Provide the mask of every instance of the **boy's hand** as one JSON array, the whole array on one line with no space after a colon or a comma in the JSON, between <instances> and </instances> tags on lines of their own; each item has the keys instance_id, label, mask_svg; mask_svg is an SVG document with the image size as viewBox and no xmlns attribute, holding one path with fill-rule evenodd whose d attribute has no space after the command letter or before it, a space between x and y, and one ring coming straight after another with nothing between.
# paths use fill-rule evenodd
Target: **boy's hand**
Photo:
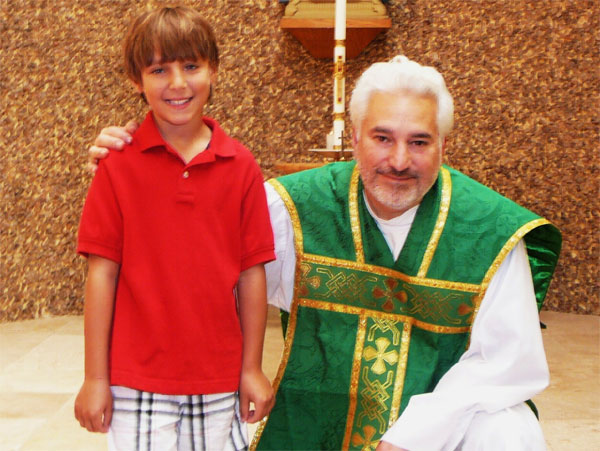
<instances>
[{"instance_id":1,"label":"boy's hand","mask_svg":"<svg viewBox=\"0 0 600 451\"><path fill-rule=\"evenodd\" d=\"M76 419L78 420L81 426L92 432L107 432L111 423L113 408L113 401L108 380L102 379L97 379L93 380L85 380L76 398L74 410Z\"/></svg>"},{"instance_id":2,"label":"boy's hand","mask_svg":"<svg viewBox=\"0 0 600 451\"><path fill-rule=\"evenodd\" d=\"M249 423L256 423L269 414L275 402L274 391L267 377L260 370L252 372L242 370L240 385L240 412L242 421ZM254 402L254 410L250 410L250 403Z\"/></svg>"},{"instance_id":3,"label":"boy's hand","mask_svg":"<svg viewBox=\"0 0 600 451\"><path fill-rule=\"evenodd\" d=\"M121 150L126 144L131 143L132 135L140 125L134 121L129 121L125 127L112 126L102 129L100 133L96 138L94 144L88 149L88 169L90 173L94 174L98 166L98 161L108 156L110 150Z\"/></svg>"}]
</instances>

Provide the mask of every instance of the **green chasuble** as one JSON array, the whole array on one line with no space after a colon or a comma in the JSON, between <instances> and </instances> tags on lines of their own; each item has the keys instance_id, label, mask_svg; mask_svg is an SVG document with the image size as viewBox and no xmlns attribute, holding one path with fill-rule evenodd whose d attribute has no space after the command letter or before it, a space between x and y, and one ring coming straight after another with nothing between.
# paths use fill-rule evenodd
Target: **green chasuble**
<instances>
[{"instance_id":1,"label":"green chasuble","mask_svg":"<svg viewBox=\"0 0 600 451\"><path fill-rule=\"evenodd\" d=\"M271 182L285 202L293 223L297 258L294 295L286 333L284 351L276 380L276 403L270 415L260 426L250 449L279 450L374 449L382 435L397 419L413 395L432 391L439 380L467 349L472 324L489 283L505 257L521 239L525 239L539 308L542 303L558 258L561 242L560 232L547 221L451 168L443 167L435 184L422 200L402 251L395 262L384 238L365 205L362 185L354 162L342 162L285 176Z\"/></svg>"}]
</instances>

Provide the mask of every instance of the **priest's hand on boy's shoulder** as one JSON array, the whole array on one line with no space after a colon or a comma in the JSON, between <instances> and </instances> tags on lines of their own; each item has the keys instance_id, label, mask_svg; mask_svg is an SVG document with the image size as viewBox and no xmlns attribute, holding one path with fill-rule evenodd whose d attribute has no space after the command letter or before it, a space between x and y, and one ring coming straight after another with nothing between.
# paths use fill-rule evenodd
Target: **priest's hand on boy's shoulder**
<instances>
[{"instance_id":1,"label":"priest's hand on boy's shoulder","mask_svg":"<svg viewBox=\"0 0 600 451\"><path fill-rule=\"evenodd\" d=\"M88 150L88 171L93 174L97 169L99 160L107 157L110 150L121 150L127 144L131 142L133 133L138 129L139 125L135 120L130 120L124 127L114 126L107 127L101 130L100 134L96 138L93 145Z\"/></svg>"}]
</instances>

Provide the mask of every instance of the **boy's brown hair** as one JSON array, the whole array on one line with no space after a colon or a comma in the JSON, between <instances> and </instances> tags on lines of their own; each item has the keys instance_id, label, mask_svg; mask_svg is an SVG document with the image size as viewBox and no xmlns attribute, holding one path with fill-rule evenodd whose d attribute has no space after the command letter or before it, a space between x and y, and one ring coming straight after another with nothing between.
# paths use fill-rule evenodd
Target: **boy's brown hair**
<instances>
[{"instance_id":1,"label":"boy's brown hair","mask_svg":"<svg viewBox=\"0 0 600 451\"><path fill-rule=\"evenodd\" d=\"M151 65L156 51L161 57L161 62L185 61L190 60L195 61L201 59L207 61L212 68L217 70L219 61L218 50L214 33L211 27L195 9L183 6L165 7L140 14L131 24L124 41L124 60L126 73L133 82L141 85L141 70Z\"/></svg>"}]
</instances>

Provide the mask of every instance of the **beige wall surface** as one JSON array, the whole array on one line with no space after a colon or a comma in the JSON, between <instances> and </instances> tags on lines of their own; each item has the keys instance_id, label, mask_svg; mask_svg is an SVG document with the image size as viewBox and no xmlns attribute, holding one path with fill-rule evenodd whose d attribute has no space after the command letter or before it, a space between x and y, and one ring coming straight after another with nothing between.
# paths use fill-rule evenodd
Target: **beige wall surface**
<instances>
[{"instance_id":1,"label":"beige wall surface","mask_svg":"<svg viewBox=\"0 0 600 451\"><path fill-rule=\"evenodd\" d=\"M546 309L600 315L598 292L599 222L598 148L600 60L598 50L600 6L595 0L394 0L387 6L393 27L380 35L357 58L347 62L347 85L349 93L358 75L371 63L402 53L442 71L456 102L455 129L449 137L446 162L554 222L565 234L562 256L546 302ZM0 141L3 154L0 160L0 264L1 278L0 321L82 312L85 260L74 253L78 221L90 178L85 169L87 148L103 126L143 117L145 108L124 77L120 64L120 41L131 17L152 2L125 0L1 0ZM323 147L332 122L332 62L314 59L293 37L278 27L284 7L275 0L184 1L200 8L217 31L221 53L220 78L207 113L252 150L267 177L278 175L273 166L276 161L307 161L309 148Z\"/></svg>"}]
</instances>

